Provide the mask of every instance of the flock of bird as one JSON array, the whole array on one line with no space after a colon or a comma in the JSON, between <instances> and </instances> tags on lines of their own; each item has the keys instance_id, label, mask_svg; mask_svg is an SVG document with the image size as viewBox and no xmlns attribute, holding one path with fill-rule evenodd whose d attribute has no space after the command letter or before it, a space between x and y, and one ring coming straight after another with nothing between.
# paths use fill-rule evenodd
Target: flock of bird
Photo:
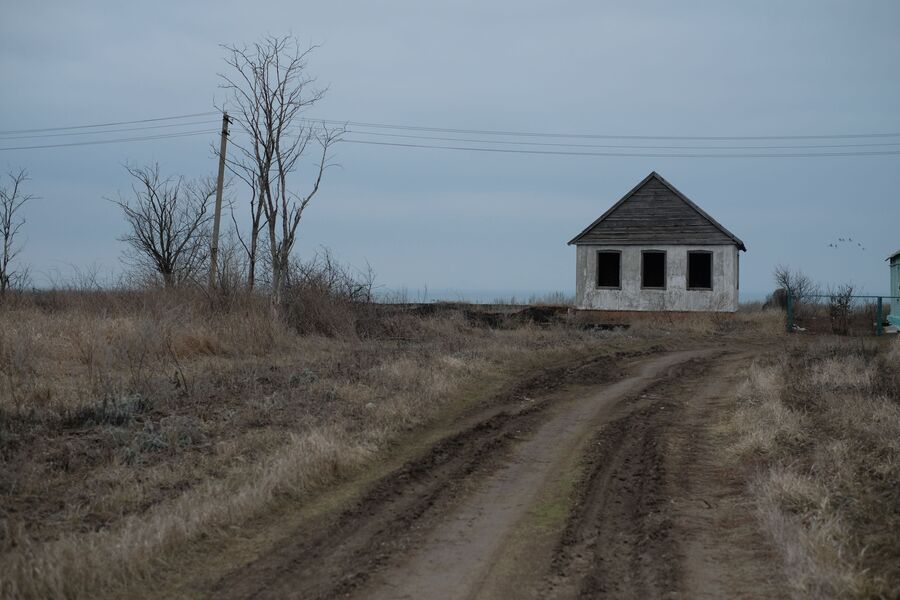
<instances>
[{"instance_id":1,"label":"flock of bird","mask_svg":"<svg viewBox=\"0 0 900 600\"><path fill-rule=\"evenodd\" d=\"M834 248L840 248L843 244L847 244L851 246L855 243L858 248L864 251L867 249L858 241L854 242L853 238L847 237L849 238L838 238L836 242L829 243L827 247Z\"/></svg>"}]
</instances>

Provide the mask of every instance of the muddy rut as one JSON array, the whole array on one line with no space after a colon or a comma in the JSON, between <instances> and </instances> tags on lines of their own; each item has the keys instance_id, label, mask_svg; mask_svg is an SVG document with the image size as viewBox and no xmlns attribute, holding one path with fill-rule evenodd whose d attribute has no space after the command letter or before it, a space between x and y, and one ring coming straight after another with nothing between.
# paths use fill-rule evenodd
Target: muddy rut
<instances>
[{"instance_id":1,"label":"muddy rut","mask_svg":"<svg viewBox=\"0 0 900 600\"><path fill-rule=\"evenodd\" d=\"M642 357L602 358L536 376L511 392L508 406L435 445L429 452L378 482L357 504L332 521L291 533L287 541L218 581L208 595L229 598L463 598L778 597L782 588L771 570L772 554L755 530L740 478L721 469L715 455L721 442L702 427L730 399L749 354L718 350L681 351Z\"/></svg>"}]
</instances>

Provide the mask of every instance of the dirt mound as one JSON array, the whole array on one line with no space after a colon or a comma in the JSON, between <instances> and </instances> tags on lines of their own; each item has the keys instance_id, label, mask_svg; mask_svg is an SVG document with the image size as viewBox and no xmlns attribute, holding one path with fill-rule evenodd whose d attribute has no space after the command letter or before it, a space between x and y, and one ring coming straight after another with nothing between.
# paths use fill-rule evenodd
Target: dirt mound
<instances>
[{"instance_id":1,"label":"dirt mound","mask_svg":"<svg viewBox=\"0 0 900 600\"><path fill-rule=\"evenodd\" d=\"M419 317L431 317L454 313L462 314L468 323L474 326L499 329L519 327L524 324L539 324L544 325L565 322L567 318L568 307L562 306L528 306L516 311L498 310L496 306L451 302L435 302L431 303L399 305L383 305L384 310L397 312Z\"/></svg>"},{"instance_id":2,"label":"dirt mound","mask_svg":"<svg viewBox=\"0 0 900 600\"><path fill-rule=\"evenodd\" d=\"M510 315L511 318L520 322L527 322L541 324L547 324L564 321L566 319L568 308L563 306L531 306Z\"/></svg>"}]
</instances>

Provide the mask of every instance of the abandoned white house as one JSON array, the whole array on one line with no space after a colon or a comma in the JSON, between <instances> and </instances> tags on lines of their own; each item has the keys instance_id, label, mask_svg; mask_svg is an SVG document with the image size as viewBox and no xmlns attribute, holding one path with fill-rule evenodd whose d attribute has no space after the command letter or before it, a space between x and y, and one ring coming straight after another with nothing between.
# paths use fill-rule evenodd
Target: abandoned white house
<instances>
[{"instance_id":1,"label":"abandoned white house","mask_svg":"<svg viewBox=\"0 0 900 600\"><path fill-rule=\"evenodd\" d=\"M652 172L601 216L568 243L576 246L576 305L578 309L648 311L735 311L738 305L739 287L739 251L747 251L744 243L656 173Z\"/></svg>"}]
</instances>

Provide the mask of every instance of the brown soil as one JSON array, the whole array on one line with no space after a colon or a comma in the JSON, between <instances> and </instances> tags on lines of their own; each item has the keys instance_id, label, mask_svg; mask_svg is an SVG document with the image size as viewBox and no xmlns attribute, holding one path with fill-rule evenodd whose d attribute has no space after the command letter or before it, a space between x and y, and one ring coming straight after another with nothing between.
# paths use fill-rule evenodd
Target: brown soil
<instances>
[{"instance_id":1,"label":"brown soil","mask_svg":"<svg viewBox=\"0 0 900 600\"><path fill-rule=\"evenodd\" d=\"M776 597L784 594L773 557L756 529L738 474L720 456L724 441L716 438L712 427L753 354L720 349L598 359L540 373L509 392L503 407L432 447L428 452L376 483L356 504L333 519L303 526L285 535L285 541L217 581L207 593L218 598L375 598Z\"/></svg>"},{"instance_id":2,"label":"brown soil","mask_svg":"<svg viewBox=\"0 0 900 600\"><path fill-rule=\"evenodd\" d=\"M597 432L585 460L586 476L580 481L569 520L557 546L551 576L546 578L542 597L617 598L775 598L787 595L777 566L779 562L757 529L743 481L723 452L728 444L709 427L732 400L731 394L741 377L740 366L749 363L747 354L737 354L710 361L686 363L675 379L663 380L645 392L651 402Z\"/></svg>"}]
</instances>

